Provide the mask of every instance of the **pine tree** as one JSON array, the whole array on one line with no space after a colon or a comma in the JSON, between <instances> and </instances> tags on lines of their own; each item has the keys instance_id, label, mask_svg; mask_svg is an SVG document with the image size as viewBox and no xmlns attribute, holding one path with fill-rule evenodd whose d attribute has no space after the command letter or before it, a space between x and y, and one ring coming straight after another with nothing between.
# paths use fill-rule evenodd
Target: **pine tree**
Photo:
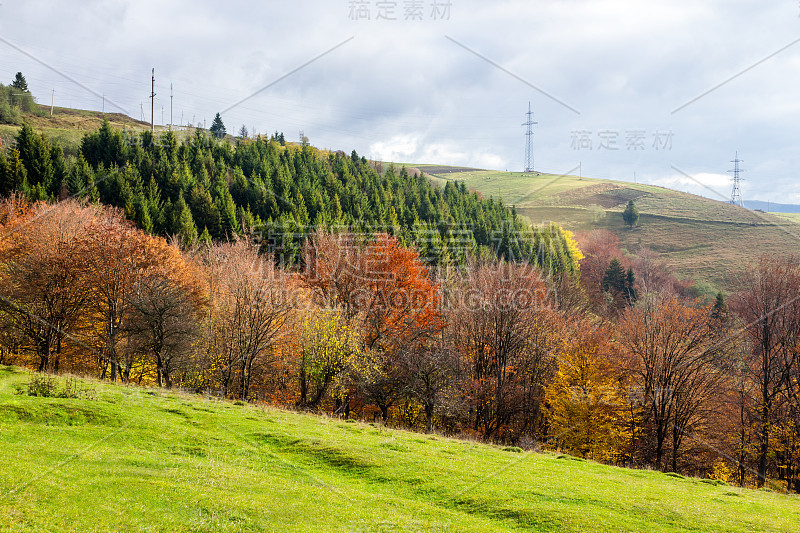
<instances>
[{"instance_id":1,"label":"pine tree","mask_svg":"<svg viewBox=\"0 0 800 533\"><path fill-rule=\"evenodd\" d=\"M25 78L21 72L17 72L14 80L12 83L12 87L19 90L23 91L28 92L28 88L27 83Z\"/></svg>"},{"instance_id":2,"label":"pine tree","mask_svg":"<svg viewBox=\"0 0 800 533\"><path fill-rule=\"evenodd\" d=\"M718 321L723 322L727 319L728 315L728 307L723 296L721 292L718 292L717 297L716 295L715 303L712 309L711 316L712 319Z\"/></svg>"},{"instance_id":3,"label":"pine tree","mask_svg":"<svg viewBox=\"0 0 800 533\"><path fill-rule=\"evenodd\" d=\"M198 242L202 243L207 246L210 246L212 243L212 239L207 227L206 226L198 239Z\"/></svg>"},{"instance_id":4,"label":"pine tree","mask_svg":"<svg viewBox=\"0 0 800 533\"><path fill-rule=\"evenodd\" d=\"M16 190L21 190L23 185L27 183L27 172L21 159L19 151L16 149L12 149L6 162L6 169L5 176L0 184L0 191L4 196Z\"/></svg>"},{"instance_id":5,"label":"pine tree","mask_svg":"<svg viewBox=\"0 0 800 533\"><path fill-rule=\"evenodd\" d=\"M638 294L635 285L635 277L632 268L629 268L626 275L625 284L625 291L626 297L630 303L636 302L638 298Z\"/></svg>"},{"instance_id":6,"label":"pine tree","mask_svg":"<svg viewBox=\"0 0 800 533\"><path fill-rule=\"evenodd\" d=\"M172 229L174 234L179 236L183 245L188 247L194 243L197 239L197 230L192 215L191 211L185 201L181 193L173 208L173 224Z\"/></svg>"},{"instance_id":7,"label":"pine tree","mask_svg":"<svg viewBox=\"0 0 800 533\"><path fill-rule=\"evenodd\" d=\"M219 113L217 113L209 129L210 133L211 133L218 138L224 137L226 133L226 129Z\"/></svg>"},{"instance_id":8,"label":"pine tree","mask_svg":"<svg viewBox=\"0 0 800 533\"><path fill-rule=\"evenodd\" d=\"M14 190L13 189L9 180L8 165L6 159L2 151L0 151L0 196L5 196Z\"/></svg>"},{"instance_id":9,"label":"pine tree","mask_svg":"<svg viewBox=\"0 0 800 533\"><path fill-rule=\"evenodd\" d=\"M634 203L633 200L629 200L628 204L622 214L624 222L631 228L638 223L639 217L639 212Z\"/></svg>"},{"instance_id":10,"label":"pine tree","mask_svg":"<svg viewBox=\"0 0 800 533\"><path fill-rule=\"evenodd\" d=\"M603 292L614 292L618 293L625 290L626 274L620 262L617 258L613 258L610 262L608 267L604 274L601 284Z\"/></svg>"}]
</instances>

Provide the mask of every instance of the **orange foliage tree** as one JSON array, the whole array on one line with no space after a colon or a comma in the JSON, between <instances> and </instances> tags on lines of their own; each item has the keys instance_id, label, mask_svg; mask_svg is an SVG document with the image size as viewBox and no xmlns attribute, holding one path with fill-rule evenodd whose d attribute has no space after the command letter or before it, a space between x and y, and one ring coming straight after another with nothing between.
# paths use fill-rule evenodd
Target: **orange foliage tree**
<instances>
[{"instance_id":1,"label":"orange foliage tree","mask_svg":"<svg viewBox=\"0 0 800 533\"><path fill-rule=\"evenodd\" d=\"M382 417L386 421L399 392L393 360L394 355L442 330L444 326L439 305L437 287L431 279L416 250L403 248L395 237L385 234L378 234L371 238L344 232L337 233L317 231L306 243L303 256L305 267L303 278L305 284L313 290L319 304L342 309L347 317L358 317L363 331L364 355L356 372L358 377L353 380L360 392L380 409Z\"/></svg>"},{"instance_id":2,"label":"orange foliage tree","mask_svg":"<svg viewBox=\"0 0 800 533\"><path fill-rule=\"evenodd\" d=\"M82 207L74 201L60 203L54 206L38 203L28 209L15 198L5 201L2 211L5 222L0 231L0 306L6 331L15 351L32 354L38 359L35 365L38 370L57 372L62 368L62 352L67 348L65 340L78 324L91 295L84 282L86 273L78 243L98 217L99 209Z\"/></svg>"}]
</instances>

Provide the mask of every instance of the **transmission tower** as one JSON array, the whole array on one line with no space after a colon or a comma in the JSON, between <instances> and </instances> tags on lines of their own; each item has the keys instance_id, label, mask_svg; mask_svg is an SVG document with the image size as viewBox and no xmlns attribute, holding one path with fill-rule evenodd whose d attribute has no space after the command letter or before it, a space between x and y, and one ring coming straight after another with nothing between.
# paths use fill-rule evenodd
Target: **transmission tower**
<instances>
[{"instance_id":1,"label":"transmission tower","mask_svg":"<svg viewBox=\"0 0 800 533\"><path fill-rule=\"evenodd\" d=\"M529 108L527 114L527 121L521 125L528 127L525 136L526 134L526 147L525 168L524 172L533 172L534 165L533 152L533 125L539 124L533 120L533 114L529 101Z\"/></svg>"},{"instance_id":2,"label":"transmission tower","mask_svg":"<svg viewBox=\"0 0 800 533\"><path fill-rule=\"evenodd\" d=\"M740 173L744 169L740 169L739 165L743 160L738 159L738 150L735 158L732 162L734 163L734 169L727 171L733 174L733 185L730 202L731 204L743 207L743 202L741 194L740 185L741 180Z\"/></svg>"}]
</instances>

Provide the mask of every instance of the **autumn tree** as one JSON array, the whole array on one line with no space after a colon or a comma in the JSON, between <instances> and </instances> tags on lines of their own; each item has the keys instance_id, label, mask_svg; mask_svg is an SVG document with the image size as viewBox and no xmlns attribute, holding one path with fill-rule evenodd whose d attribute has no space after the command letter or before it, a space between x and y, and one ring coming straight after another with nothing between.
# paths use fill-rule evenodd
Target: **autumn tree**
<instances>
[{"instance_id":1,"label":"autumn tree","mask_svg":"<svg viewBox=\"0 0 800 533\"><path fill-rule=\"evenodd\" d=\"M603 287L607 271L612 260L617 259L622 270L628 266L626 257L620 246L619 238L608 230L595 230L591 232L579 234L579 240L584 256L581 262L581 271L580 282L594 308L603 315L611 315L615 313L607 309L608 305L606 293Z\"/></svg>"},{"instance_id":2,"label":"autumn tree","mask_svg":"<svg viewBox=\"0 0 800 533\"><path fill-rule=\"evenodd\" d=\"M183 256L177 248L166 243L162 238L147 238L145 254L154 261L153 266L140 273L127 297L131 317L124 326L131 341L130 350L139 351L149 357L154 366L158 386L173 387L175 373L188 367L191 349L199 333L199 322L204 302L201 280L196 268Z\"/></svg>"},{"instance_id":3,"label":"autumn tree","mask_svg":"<svg viewBox=\"0 0 800 533\"><path fill-rule=\"evenodd\" d=\"M299 383L299 393L298 406L311 409L317 408L332 386L339 383L342 377L354 366L361 351L362 341L357 321L347 319L341 310L313 308L302 318L302 339L298 373Z\"/></svg>"},{"instance_id":4,"label":"autumn tree","mask_svg":"<svg viewBox=\"0 0 800 533\"><path fill-rule=\"evenodd\" d=\"M430 433L433 428L436 414L455 415L460 398L456 390L457 381L462 371L458 353L443 338L431 339L423 345L403 350L397 355L396 370L402 393L421 405L426 418L425 432Z\"/></svg>"},{"instance_id":5,"label":"autumn tree","mask_svg":"<svg viewBox=\"0 0 800 533\"><path fill-rule=\"evenodd\" d=\"M754 406L758 413L758 435L757 471L759 487L766 483L769 457L774 451L771 439L776 429L776 409L784 396L795 388L797 367L800 363L800 316L800 268L795 258L776 259L772 257L763 256L739 278L740 291L730 298L730 306L746 326L744 333L752 347L752 351L746 362L747 371L755 386Z\"/></svg>"},{"instance_id":6,"label":"autumn tree","mask_svg":"<svg viewBox=\"0 0 800 533\"><path fill-rule=\"evenodd\" d=\"M630 429L626 421L627 397L624 377L619 371L610 328L582 319L569 325L560 343L556 358L557 368L552 379L546 386L546 401L549 413L549 443L572 454L607 462L619 462L626 453L630 436Z\"/></svg>"},{"instance_id":7,"label":"autumn tree","mask_svg":"<svg viewBox=\"0 0 800 533\"><path fill-rule=\"evenodd\" d=\"M101 379L107 376L114 382L118 376L124 381L128 381L135 364L141 366L140 354L127 348L126 344L129 338L128 321L131 317L131 296L143 274L147 271L159 265L164 258L159 253L154 253L147 235L134 227L120 210L105 208L100 217L89 225L85 233L78 241L79 253L85 265L87 279L91 280L92 296L87 307L96 325L86 331L87 338L92 345L96 346Z\"/></svg>"},{"instance_id":8,"label":"autumn tree","mask_svg":"<svg viewBox=\"0 0 800 533\"><path fill-rule=\"evenodd\" d=\"M480 265L469 270L460 282L463 299L448 315L456 348L461 353L469 372L469 378L464 386L464 393L470 406L472 427L486 438L510 438L535 431L539 418L546 380L553 367L553 351L555 347L559 321L558 313L552 310L547 288L538 270L529 265L500 263Z\"/></svg>"},{"instance_id":9,"label":"autumn tree","mask_svg":"<svg viewBox=\"0 0 800 533\"><path fill-rule=\"evenodd\" d=\"M61 358L69 332L73 332L91 299L91 294L87 287L85 266L79 243L98 214L98 209L93 207L86 208L73 201L50 205L38 203L29 210L12 205L17 201L13 198L5 201L5 211L11 215L2 226L0 248L0 301L4 323L20 340L15 348L34 354L38 359L37 370L59 372L63 362Z\"/></svg>"},{"instance_id":10,"label":"autumn tree","mask_svg":"<svg viewBox=\"0 0 800 533\"><path fill-rule=\"evenodd\" d=\"M233 394L245 401L250 399L254 378L268 372L280 355L280 346L288 329L287 324L292 311L291 292L291 281L285 273L277 269L269 257L260 256L256 248L244 240L212 246L207 255L205 264L208 269L210 308L204 328L204 349L213 382L220 386L224 395Z\"/></svg>"},{"instance_id":11,"label":"autumn tree","mask_svg":"<svg viewBox=\"0 0 800 533\"><path fill-rule=\"evenodd\" d=\"M709 320L709 309L686 306L673 297L650 294L639 305L625 311L618 326L619 343L628 360L628 364L644 410L645 420L652 428L655 467L661 469L667 440L671 438L671 470L677 471L681 445L686 437L692 438L693 433L703 428L709 414L716 387L721 377L716 365L720 349Z\"/></svg>"},{"instance_id":12,"label":"autumn tree","mask_svg":"<svg viewBox=\"0 0 800 533\"><path fill-rule=\"evenodd\" d=\"M438 306L436 287L415 250L402 247L396 238L382 233L369 238L347 232L329 233L318 231L305 245L303 256L305 267L303 278L306 285L314 291L318 302L324 305L341 308L348 318L359 317L363 336L365 364L361 367L364 372L354 382L359 391L373 402L381 411L382 418L386 421L399 392L393 365L394 355L420 342L441 330L444 326Z\"/></svg>"}]
</instances>

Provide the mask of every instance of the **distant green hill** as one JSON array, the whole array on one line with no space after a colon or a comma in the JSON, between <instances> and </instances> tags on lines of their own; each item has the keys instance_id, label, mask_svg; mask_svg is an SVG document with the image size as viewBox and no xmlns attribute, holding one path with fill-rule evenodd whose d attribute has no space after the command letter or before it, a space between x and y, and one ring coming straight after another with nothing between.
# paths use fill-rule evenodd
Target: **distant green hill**
<instances>
[{"instance_id":1,"label":"distant green hill","mask_svg":"<svg viewBox=\"0 0 800 533\"><path fill-rule=\"evenodd\" d=\"M659 252L678 274L726 290L733 288L735 277L749 262L760 254L780 255L800 252L800 227L791 218L740 208L727 203L661 187L617 181L547 174L529 174L456 168L452 173L448 167L417 165L418 169L430 174L439 182L456 181L486 196L499 197L504 203L516 206L517 212L535 223L554 221L575 232L606 228L619 236L625 248L633 254L643 246ZM629 230L624 224L621 215L627 201L633 199L641 215L638 227Z\"/></svg>"},{"instance_id":2,"label":"distant green hill","mask_svg":"<svg viewBox=\"0 0 800 533\"><path fill-rule=\"evenodd\" d=\"M584 532L787 532L800 530L799 498L655 472L615 468L551 453L536 453L389 429L381 426L301 414L165 391L89 381L74 382L72 390L80 398L38 397L15 393L15 387L25 391L33 375L21 369L0 367L0 531L93 532L97 531L208 532L290 531L295 532ZM56 392L64 391L65 378L58 378Z\"/></svg>"}]
</instances>

